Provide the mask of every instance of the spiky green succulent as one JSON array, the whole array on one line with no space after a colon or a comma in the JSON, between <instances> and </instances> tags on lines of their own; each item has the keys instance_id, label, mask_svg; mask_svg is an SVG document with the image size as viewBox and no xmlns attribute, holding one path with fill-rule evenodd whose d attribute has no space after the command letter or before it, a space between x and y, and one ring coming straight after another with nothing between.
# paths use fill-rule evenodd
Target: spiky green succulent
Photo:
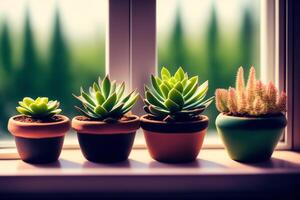
<instances>
[{"instance_id":1,"label":"spiky green succulent","mask_svg":"<svg viewBox=\"0 0 300 200\"><path fill-rule=\"evenodd\" d=\"M19 105L21 106L16 107L16 109L19 113L30 116L30 117L39 119L43 119L50 118L57 114L58 114L63 110L59 109L59 107L60 103L57 100L53 101L48 101L50 100L46 97L39 97L35 99L35 100L29 97L25 97L22 101L19 101Z\"/></svg>"},{"instance_id":2,"label":"spiky green succulent","mask_svg":"<svg viewBox=\"0 0 300 200\"><path fill-rule=\"evenodd\" d=\"M75 106L84 116L96 120L101 120L106 121L119 119L131 109L137 100L139 96L137 92L133 91L129 95L124 95L125 83L117 84L116 81L111 81L107 75L102 81L99 76L98 83L94 82L92 86L89 87L89 93L86 93L81 87L80 96L72 95L82 103L82 108Z\"/></svg>"},{"instance_id":3,"label":"spiky green succulent","mask_svg":"<svg viewBox=\"0 0 300 200\"><path fill-rule=\"evenodd\" d=\"M198 83L198 76L194 76L189 78L187 73L180 67L173 76L170 73L164 66L161 71L161 77L151 75L151 87L145 86L145 95L144 104L145 102L144 110L148 113L153 117L159 120L170 121L174 120L179 121L183 121L190 120L194 118L199 116L212 102L214 97L209 98L204 101L204 99L208 90L208 81L206 81L200 85Z\"/></svg>"}]
</instances>

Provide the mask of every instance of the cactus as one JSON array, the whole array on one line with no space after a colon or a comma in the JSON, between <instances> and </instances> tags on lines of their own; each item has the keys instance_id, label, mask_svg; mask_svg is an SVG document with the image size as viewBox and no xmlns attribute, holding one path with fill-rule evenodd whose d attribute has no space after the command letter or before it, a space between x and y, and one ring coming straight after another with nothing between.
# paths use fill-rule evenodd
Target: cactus
<instances>
[{"instance_id":1,"label":"cactus","mask_svg":"<svg viewBox=\"0 0 300 200\"><path fill-rule=\"evenodd\" d=\"M208 90L208 80L199 86L198 81L198 76L188 77L187 73L185 73L181 67L180 67L172 77L167 68L163 67L161 71L161 77L151 75L151 88L145 85L145 95L144 104L145 102L144 110L154 118L158 120L171 121L186 121L196 119L212 102L214 97L212 97L204 101L203 101L205 97Z\"/></svg>"},{"instance_id":2,"label":"cactus","mask_svg":"<svg viewBox=\"0 0 300 200\"><path fill-rule=\"evenodd\" d=\"M216 98L216 106L219 112L225 113L230 115L239 116L252 116L275 115L286 111L286 99L287 97L285 92L283 92L279 95L275 86L271 81L268 85L264 85L260 80L256 80L256 75L255 68L251 67L246 87L244 84L244 72L242 66L238 70L236 80L236 85L235 89L230 87L228 90L222 89L217 89L215 94Z\"/></svg>"},{"instance_id":3,"label":"cactus","mask_svg":"<svg viewBox=\"0 0 300 200\"><path fill-rule=\"evenodd\" d=\"M60 103L57 101L49 101L47 97L39 97L35 99L35 100L29 97L25 97L22 101L18 101L20 106L16 107L16 109L19 113L38 119L49 119L55 115L60 113L62 111L59 107Z\"/></svg>"},{"instance_id":4,"label":"cactus","mask_svg":"<svg viewBox=\"0 0 300 200\"><path fill-rule=\"evenodd\" d=\"M98 85L95 81L92 86L89 87L89 93L86 93L81 87L81 92L80 96L72 95L81 102L82 108L75 106L76 109L85 116L91 119L96 120L102 120L107 122L111 121L115 121L121 118L129 111L130 111L133 106L137 100L139 95L134 90L129 94L125 96L124 93L125 87L125 83L117 84L116 81L111 81L107 75L102 82L99 76L98 81Z\"/></svg>"}]
</instances>

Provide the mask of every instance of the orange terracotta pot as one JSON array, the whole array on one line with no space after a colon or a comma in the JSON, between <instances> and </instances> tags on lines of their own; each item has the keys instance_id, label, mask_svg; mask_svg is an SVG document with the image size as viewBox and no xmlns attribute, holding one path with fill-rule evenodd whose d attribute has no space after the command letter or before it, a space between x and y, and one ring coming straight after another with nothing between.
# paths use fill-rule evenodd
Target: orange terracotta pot
<instances>
[{"instance_id":1,"label":"orange terracotta pot","mask_svg":"<svg viewBox=\"0 0 300 200\"><path fill-rule=\"evenodd\" d=\"M152 158L156 160L161 162L174 163L189 162L194 161L197 157L199 153L202 146L208 125L208 117L202 115L200 120L187 122L166 122L154 120L149 119L147 114L141 117L141 126L143 130L147 146L150 154Z\"/></svg>"},{"instance_id":2,"label":"orange terracotta pot","mask_svg":"<svg viewBox=\"0 0 300 200\"><path fill-rule=\"evenodd\" d=\"M22 160L29 163L47 163L56 161L60 155L63 144L65 134L70 128L70 121L68 117L61 115L57 115L63 120L56 122L39 123L35 122L30 123L14 120L21 115L19 115L9 118L8 129L13 136L14 136L18 152Z\"/></svg>"},{"instance_id":3,"label":"orange terracotta pot","mask_svg":"<svg viewBox=\"0 0 300 200\"><path fill-rule=\"evenodd\" d=\"M131 115L132 119L125 121L119 121L115 123L108 123L101 121L83 121L78 119L78 117L73 118L72 123L72 128L77 131L77 135L82 153L87 160L94 162L106 163L117 162L123 161L127 159L131 151L133 144L135 136L136 131L140 126L139 116Z\"/></svg>"}]
</instances>

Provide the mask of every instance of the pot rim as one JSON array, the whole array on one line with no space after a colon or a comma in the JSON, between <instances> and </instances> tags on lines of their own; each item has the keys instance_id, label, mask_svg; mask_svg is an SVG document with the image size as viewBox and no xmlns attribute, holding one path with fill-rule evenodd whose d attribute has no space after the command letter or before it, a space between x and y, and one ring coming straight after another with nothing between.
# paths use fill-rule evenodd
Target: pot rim
<instances>
[{"instance_id":1,"label":"pot rim","mask_svg":"<svg viewBox=\"0 0 300 200\"><path fill-rule=\"evenodd\" d=\"M223 113L219 113L220 118L221 117L224 117L236 119L243 120L266 120L276 118L285 117L285 114L281 113L275 114L277 115L263 116L252 117L240 116L236 116L230 115Z\"/></svg>"},{"instance_id":2,"label":"pot rim","mask_svg":"<svg viewBox=\"0 0 300 200\"><path fill-rule=\"evenodd\" d=\"M209 118L205 115L198 115L202 117L204 117L200 120L189 121L175 122L177 121L171 122L167 122L159 120L153 120L145 118L150 115L149 114L145 114L140 117L140 120L143 122L149 123L164 124L172 125L175 124L195 124L201 122L205 122L209 120Z\"/></svg>"},{"instance_id":3,"label":"pot rim","mask_svg":"<svg viewBox=\"0 0 300 200\"><path fill-rule=\"evenodd\" d=\"M34 139L45 138L61 137L65 135L66 133L70 128L70 119L67 117L63 115L56 115L63 118L63 120L62 121L52 122L41 123L35 122L31 123L18 121L14 118L21 116L25 116L23 115L15 115L10 118L8 122L8 129L11 134L17 137L30 138Z\"/></svg>"},{"instance_id":4,"label":"pot rim","mask_svg":"<svg viewBox=\"0 0 300 200\"><path fill-rule=\"evenodd\" d=\"M22 116L27 116L25 115L19 114L21 115L16 115L9 118L9 122L12 123L13 123L20 126L43 126L56 125L65 123L71 120L66 116L62 115L54 115L57 116L64 118L63 119L62 121L48 122L43 123L35 122L23 122L15 120L15 118Z\"/></svg>"},{"instance_id":5,"label":"pot rim","mask_svg":"<svg viewBox=\"0 0 300 200\"><path fill-rule=\"evenodd\" d=\"M167 133L165 134L175 133L173 134L188 133L193 133L201 131L207 128L208 127L209 119L207 116L203 115L198 115L202 117L202 119L190 121L178 122L164 122L166 121L147 119L146 117L150 114L146 114L140 117L141 123L141 127L146 130L154 132Z\"/></svg>"},{"instance_id":6,"label":"pot rim","mask_svg":"<svg viewBox=\"0 0 300 200\"><path fill-rule=\"evenodd\" d=\"M140 118L136 115L131 114L129 117L134 117L134 119L126 121L124 121L118 120L117 123L109 123L102 121L85 121L76 119L79 117L82 117L82 115L76 116L72 119L72 121L76 121L77 123L84 124L91 124L96 125L111 124L109 125L116 124L124 124L131 123L135 121L138 121L139 119Z\"/></svg>"},{"instance_id":7,"label":"pot rim","mask_svg":"<svg viewBox=\"0 0 300 200\"><path fill-rule=\"evenodd\" d=\"M135 118L127 121L121 121L119 120L115 123L109 123L101 121L84 121L76 119L81 116L75 116L72 120L72 128L76 131L81 134L114 134L131 133L136 132L137 128L138 130L140 126L140 121L138 116L132 114L128 117L133 117Z\"/></svg>"},{"instance_id":8,"label":"pot rim","mask_svg":"<svg viewBox=\"0 0 300 200\"><path fill-rule=\"evenodd\" d=\"M243 129L252 130L254 131L258 129L271 129L284 128L287 124L287 120L285 115L281 114L268 117L241 117L231 116L221 113L217 116L215 123L217 128L238 129Z\"/></svg>"}]
</instances>

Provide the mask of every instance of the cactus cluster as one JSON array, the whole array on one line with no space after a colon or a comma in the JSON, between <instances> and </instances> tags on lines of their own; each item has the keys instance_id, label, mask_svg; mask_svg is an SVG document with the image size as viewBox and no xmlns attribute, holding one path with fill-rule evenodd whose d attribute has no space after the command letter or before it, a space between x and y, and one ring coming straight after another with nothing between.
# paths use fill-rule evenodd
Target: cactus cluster
<instances>
[{"instance_id":1,"label":"cactus cluster","mask_svg":"<svg viewBox=\"0 0 300 200\"><path fill-rule=\"evenodd\" d=\"M22 101L19 101L19 105L21 106L16 107L17 111L22 114L29 116L33 118L40 119L49 119L55 115L60 113L63 110L59 109L59 107L60 103L57 101L49 101L47 97L39 97L35 99L35 100L29 97L25 97Z\"/></svg>"},{"instance_id":2,"label":"cactus cluster","mask_svg":"<svg viewBox=\"0 0 300 200\"><path fill-rule=\"evenodd\" d=\"M111 81L107 75L103 80L98 79L98 83L94 82L92 86L89 87L89 93L85 92L81 86L80 96L72 95L81 102L82 108L75 106L83 115L91 119L96 120L110 121L110 120L114 121L119 119L124 116L124 114L131 110L131 109L137 100L139 95L134 90L129 94L125 96L124 93L125 87L125 83L117 84L116 81Z\"/></svg>"},{"instance_id":3,"label":"cactus cluster","mask_svg":"<svg viewBox=\"0 0 300 200\"><path fill-rule=\"evenodd\" d=\"M266 85L262 83L262 81L256 79L256 75L255 68L251 66L250 70L247 85L245 85L244 76L244 71L241 66L238 70L236 80L236 87L234 88L229 87L229 90L221 89L217 89L215 94L216 98L216 107L220 112L235 116L254 116L273 115L281 113L286 111L286 99L287 97L285 92L281 92L280 95L274 84L270 82Z\"/></svg>"},{"instance_id":4,"label":"cactus cluster","mask_svg":"<svg viewBox=\"0 0 300 200\"><path fill-rule=\"evenodd\" d=\"M180 67L172 77L170 73L164 66L161 71L161 77L151 75L151 87L145 86L145 95L144 104L145 102L144 110L154 118L158 120L171 121L175 120L178 121L182 121L191 120L199 116L212 102L214 97L212 97L204 101L203 101L205 97L208 90L208 80L199 86L198 81L198 76L188 77L187 73L185 73L181 67Z\"/></svg>"}]
</instances>

